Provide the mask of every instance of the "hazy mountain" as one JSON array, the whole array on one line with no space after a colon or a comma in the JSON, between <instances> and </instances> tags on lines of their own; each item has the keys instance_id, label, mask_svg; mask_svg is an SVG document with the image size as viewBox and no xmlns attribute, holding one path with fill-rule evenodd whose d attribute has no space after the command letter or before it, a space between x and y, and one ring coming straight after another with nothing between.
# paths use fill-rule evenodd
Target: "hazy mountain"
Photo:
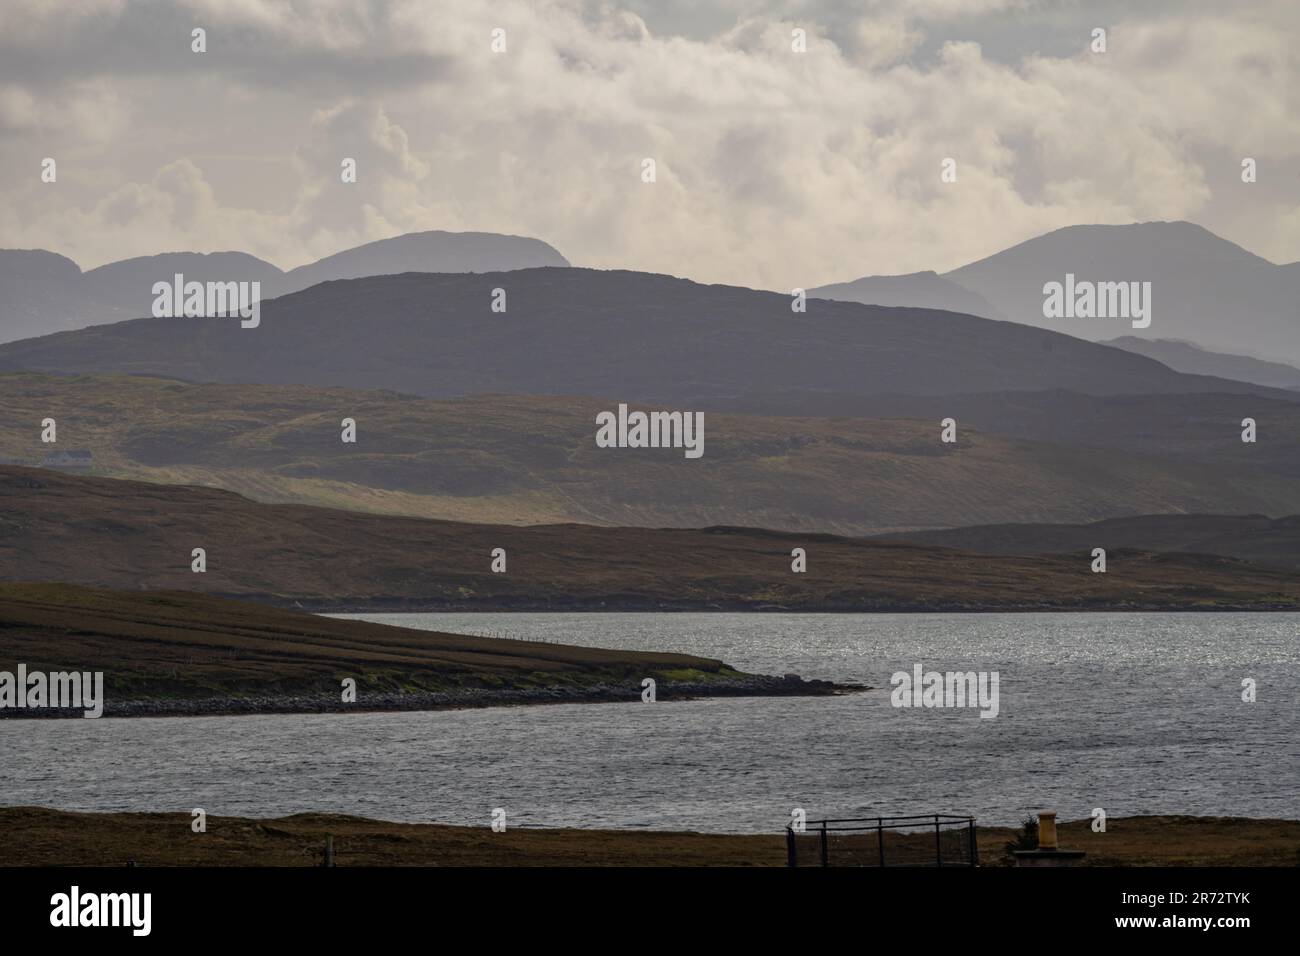
<instances>
[{"instance_id":1,"label":"hazy mountain","mask_svg":"<svg viewBox=\"0 0 1300 956\"><path fill-rule=\"evenodd\" d=\"M39 580L130 590L169 588L319 608L641 609L680 608L887 610L1226 608L1300 608L1300 576L1221 557L1117 551L1108 555L1108 574L1090 574L1088 553L1037 557L986 555L830 536L728 528L683 529L599 528L574 524L508 527L380 516L292 505L258 504L225 491L63 475L39 470L0 466L0 580ZM799 546L807 551L807 573L791 573L791 550ZM206 549L206 574L191 573L191 548ZM505 549L509 573L491 573L492 549ZM58 587L48 597L58 607ZM65 634L77 624L64 620Z\"/></svg>"},{"instance_id":2,"label":"hazy mountain","mask_svg":"<svg viewBox=\"0 0 1300 956\"><path fill-rule=\"evenodd\" d=\"M536 239L488 233L428 231L408 234L359 246L289 271L265 296L278 295L300 290L324 281L411 272L472 273L497 272L545 266L568 267L568 261L548 244Z\"/></svg>"},{"instance_id":3,"label":"hazy mountain","mask_svg":"<svg viewBox=\"0 0 1300 956\"><path fill-rule=\"evenodd\" d=\"M1090 553L1092 548L1101 547L1108 551L1129 548L1157 551L1223 555L1290 570L1300 569L1300 514L1272 520L1264 515L1164 514L1105 520L1085 525L1042 524L1006 524L884 535L876 539L999 554Z\"/></svg>"},{"instance_id":4,"label":"hazy mountain","mask_svg":"<svg viewBox=\"0 0 1300 956\"><path fill-rule=\"evenodd\" d=\"M284 276L279 268L253 256L238 252L200 253L179 252L121 260L82 273L82 293L97 308L100 322L117 321L151 315L154 300L153 287L156 282L173 283L175 274L182 274L186 281L210 282L255 281L262 283L263 295Z\"/></svg>"},{"instance_id":5,"label":"hazy mountain","mask_svg":"<svg viewBox=\"0 0 1300 956\"><path fill-rule=\"evenodd\" d=\"M36 283L48 281L63 282L75 281L82 273L76 263L66 257L43 250L0 250L0 279L4 280L6 296L11 295L15 285L27 282Z\"/></svg>"},{"instance_id":6,"label":"hazy mountain","mask_svg":"<svg viewBox=\"0 0 1300 956\"><path fill-rule=\"evenodd\" d=\"M1208 351L1190 342L1162 339L1148 339L1135 336L1123 336L1101 343L1148 356L1178 371L1196 374L1217 376L1277 388L1300 389L1300 368L1276 362L1270 362L1245 356Z\"/></svg>"},{"instance_id":7,"label":"hazy mountain","mask_svg":"<svg viewBox=\"0 0 1300 956\"><path fill-rule=\"evenodd\" d=\"M90 311L96 311L81 284L82 273L76 263L66 257L42 250L0 250L0 342L81 327L80 316Z\"/></svg>"},{"instance_id":8,"label":"hazy mountain","mask_svg":"<svg viewBox=\"0 0 1300 956\"><path fill-rule=\"evenodd\" d=\"M1123 515L1178 512L1300 514L1300 404L1280 403L1261 418L1261 444L1242 444L1235 424L1210 415L1213 406L1191 406L1193 422L1204 415L1200 431L1189 425L1161 441L1142 436L1143 427L1159 433L1177 409L1142 427L1143 403L1161 396L1132 398L1101 416L1103 436L1113 430L1124 444L1117 450L1089 447L1068 427L1049 441L1027 441L981 432L962 414L957 444L940 443L939 414L922 421L705 415L705 454L689 461L679 449L605 449L595 446L596 412L615 406L611 398L485 396L448 400L310 386L205 385L119 376L62 378L32 373L0 375L0 460L39 465L52 446L41 443L38 423L48 415L58 421L58 448L89 450L95 474L178 484L216 485L261 500L490 523L580 522L599 525L682 526L732 525L849 534L1019 521L1082 522ZM356 422L356 444L339 440L345 416ZM1042 392L1020 396L1031 405L1048 404Z\"/></svg>"},{"instance_id":9,"label":"hazy mountain","mask_svg":"<svg viewBox=\"0 0 1300 956\"><path fill-rule=\"evenodd\" d=\"M1151 222L1126 225L1080 225L1057 230L947 273L943 276L986 298L1005 318L1094 340L1139 333L1142 337L1189 340L1205 348L1235 354L1247 353L1300 363L1300 274L1291 266L1278 266L1189 222ZM1136 332L1127 318L1045 318L1043 312L1045 283L1064 281L1068 272L1079 282L1152 282L1152 320L1149 328Z\"/></svg>"},{"instance_id":10,"label":"hazy mountain","mask_svg":"<svg viewBox=\"0 0 1300 956\"><path fill-rule=\"evenodd\" d=\"M1232 391L1264 394L1265 388L1177 373L1149 358L1049 331L947 312L811 300L806 314L792 314L788 295L633 272L546 268L487 274L405 274L324 283L262 304L260 327L248 330L232 319L147 318L0 345L0 368L152 374L198 381L308 384L390 389L430 397L476 393L579 394L717 407L759 390L766 392L918 395L1057 388L1092 394ZM507 312L491 311L496 287L507 291Z\"/></svg>"},{"instance_id":11,"label":"hazy mountain","mask_svg":"<svg viewBox=\"0 0 1300 956\"><path fill-rule=\"evenodd\" d=\"M829 285L807 290L808 297L881 305L943 310L991 318L1002 318L991 304L981 296L931 271L905 275L889 276L869 276L848 282Z\"/></svg>"},{"instance_id":12,"label":"hazy mountain","mask_svg":"<svg viewBox=\"0 0 1300 956\"><path fill-rule=\"evenodd\" d=\"M71 259L41 250L0 250L0 342L152 315L154 282L171 282L178 272L188 281L259 281L264 299L333 279L411 272L489 272L539 266L565 266L568 262L550 246L536 239L485 233L453 233L437 231L409 234L360 246L284 273L277 266L242 252L202 253L176 252L117 261L83 273Z\"/></svg>"}]
</instances>

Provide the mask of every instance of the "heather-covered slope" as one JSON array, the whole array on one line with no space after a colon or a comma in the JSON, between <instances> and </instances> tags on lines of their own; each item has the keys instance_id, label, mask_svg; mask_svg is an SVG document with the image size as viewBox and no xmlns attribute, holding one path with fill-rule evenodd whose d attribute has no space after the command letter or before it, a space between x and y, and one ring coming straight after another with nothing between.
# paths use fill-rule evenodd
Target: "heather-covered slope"
<instances>
[{"instance_id":1,"label":"heather-covered slope","mask_svg":"<svg viewBox=\"0 0 1300 956\"><path fill-rule=\"evenodd\" d=\"M70 476L34 469L0 468L0 580L65 582L106 588L190 590L316 608L643 609L947 610L1228 609L1300 608L1300 576L1221 557L1122 551L1110 553L1108 574L1090 573L1090 553L1028 557L989 555L819 535L730 528L683 529L601 528L575 524L516 527L395 518L299 506L256 504L229 492ZM796 574L790 565L794 548L806 550L807 571ZM192 571L193 548L205 549L206 572ZM505 572L492 571L494 548L505 551Z\"/></svg>"},{"instance_id":2,"label":"heather-covered slope","mask_svg":"<svg viewBox=\"0 0 1300 956\"><path fill-rule=\"evenodd\" d=\"M570 521L606 525L699 527L719 524L856 534L1017 521L1082 522L1117 516L1170 512L1300 513L1300 405L1280 404L1266 416L1264 399L1240 398L1260 415L1261 443L1243 446L1229 408L1207 396L1193 419L1179 418L1178 406L1153 421L1143 421L1160 397L1139 397L1103 415L1062 416L1069 424L1046 442L1005 437L980 430L973 404L937 399L917 421L705 414L704 456L691 461L676 449L603 449L595 446L596 412L614 407L614 400L555 396L482 396L452 400L421 399L391 393L298 386L193 385L157 379L106 376L66 377L0 373L0 459L39 465L52 450L89 450L94 474L223 487L262 500L481 522L515 524ZM1086 447L1095 422L1126 444L1114 450ZM940 418L955 413L960 423L956 445L940 442ZM58 421L58 444L42 444L39 423L48 416ZM347 416L357 421L357 443L342 443L340 423ZM1030 408L1050 405L1051 395L1021 395Z\"/></svg>"}]
</instances>

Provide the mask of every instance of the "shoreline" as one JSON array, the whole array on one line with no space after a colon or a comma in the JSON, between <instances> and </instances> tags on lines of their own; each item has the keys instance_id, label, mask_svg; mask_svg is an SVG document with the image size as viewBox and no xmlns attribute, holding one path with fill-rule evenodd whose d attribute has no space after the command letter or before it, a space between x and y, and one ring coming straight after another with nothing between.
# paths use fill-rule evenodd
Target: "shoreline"
<instances>
[{"instance_id":1,"label":"shoreline","mask_svg":"<svg viewBox=\"0 0 1300 956\"><path fill-rule=\"evenodd\" d=\"M723 834L682 831L509 826L505 832L493 833L486 813L481 826L388 822L341 814L305 813L271 818L207 816L205 833L193 833L191 812L82 812L33 807L0 807L0 858L5 866L253 866L320 867L326 835L332 837L337 866L550 866L785 867L784 821L775 818L771 833ZM1084 866L1295 866L1300 864L1300 821L1262 818L1151 815L1109 819L1106 833L1093 833L1088 819L1057 824L1062 848L1085 851ZM1018 832L1013 827L976 826L980 867L1009 866L1006 845ZM887 845L896 839L901 849L908 837L888 830Z\"/></svg>"},{"instance_id":2,"label":"shoreline","mask_svg":"<svg viewBox=\"0 0 1300 956\"><path fill-rule=\"evenodd\" d=\"M1154 605L1065 607L1057 605L981 606L940 607L903 604L883 607L793 607L777 605L683 605L659 606L632 604L618 606L577 604L557 606L552 602L537 605L511 604L420 604L398 607L379 605L316 606L275 598L241 595L221 595L232 599L252 601L274 607L322 616L388 614L496 614L525 613L586 614L734 613L810 615L819 614L867 615L876 614L1088 614L1223 613L1235 614L1250 613L1300 613L1300 604L1220 606L1211 607Z\"/></svg>"},{"instance_id":3,"label":"shoreline","mask_svg":"<svg viewBox=\"0 0 1300 956\"><path fill-rule=\"evenodd\" d=\"M356 704L343 703L338 696L312 695L142 699L105 702L102 718L196 717L405 712L419 712L565 704L628 703L641 701L641 687L630 684L598 683L593 685L504 688L469 687L446 691L390 693L365 692ZM744 675L717 681L660 681L656 686L656 703L734 697L829 697L869 690L866 686L805 679L795 676ZM18 709L0 708L0 720L86 719L80 709Z\"/></svg>"},{"instance_id":4,"label":"shoreline","mask_svg":"<svg viewBox=\"0 0 1300 956\"><path fill-rule=\"evenodd\" d=\"M738 672L720 660L683 653L629 650L459 634L317 615L189 592L110 591L61 584L0 584L0 675L8 665L31 674L64 674L61 696L40 696L30 702L63 706L29 708L11 690L0 708L0 719L80 719L103 703L102 716L168 716L421 710L548 703L639 701L649 678L659 699L735 696L827 696L847 690L826 681ZM76 661L75 673L108 675L91 700L80 691L69 697L68 661Z\"/></svg>"}]
</instances>

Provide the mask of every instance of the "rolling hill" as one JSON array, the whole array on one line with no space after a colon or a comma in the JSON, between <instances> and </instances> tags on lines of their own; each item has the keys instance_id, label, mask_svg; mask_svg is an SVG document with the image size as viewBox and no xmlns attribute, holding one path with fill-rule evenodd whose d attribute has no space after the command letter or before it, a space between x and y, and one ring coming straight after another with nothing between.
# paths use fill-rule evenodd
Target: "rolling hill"
<instances>
[{"instance_id":1,"label":"rolling hill","mask_svg":"<svg viewBox=\"0 0 1300 956\"><path fill-rule=\"evenodd\" d=\"M1 345L0 369L151 374L205 382L316 385L387 389L435 398L481 393L598 395L699 407L724 407L754 393L946 395L956 393L1064 389L1094 395L1228 392L1273 395L1263 387L1177 373L1148 358L1046 330L947 312L893 308L811 299L807 314L792 314L789 296L642 273L542 267L490 274L407 274L328 282L263 303L257 329L226 318L145 318ZM506 290L507 312L493 312L494 289ZM1276 396L1300 401L1300 396L1278 390Z\"/></svg>"},{"instance_id":2,"label":"rolling hill","mask_svg":"<svg viewBox=\"0 0 1300 956\"><path fill-rule=\"evenodd\" d=\"M1007 524L881 535L877 540L943 547L993 554L1079 553L1098 546L1111 550L1138 548L1154 551L1222 555L1292 571L1300 570L1300 514L1274 520L1262 515L1150 515L1106 520L1083 525L1047 524Z\"/></svg>"},{"instance_id":3,"label":"rolling hill","mask_svg":"<svg viewBox=\"0 0 1300 956\"><path fill-rule=\"evenodd\" d=\"M1109 340L1102 343L1148 356L1177 371L1200 375L1210 375L1277 388L1300 390L1300 368L1282 363L1263 360L1246 356L1209 351L1189 342L1177 340L1149 339L1128 335Z\"/></svg>"},{"instance_id":4,"label":"rolling hill","mask_svg":"<svg viewBox=\"0 0 1300 956\"><path fill-rule=\"evenodd\" d=\"M1300 510L1300 405L1281 403L1261 419L1261 443L1243 446L1230 397L1205 396L1202 420L1184 423L1185 396L1168 396L1169 408L1145 425L1142 417L1161 397L1106 399L1094 424L1085 420L1044 442L980 431L974 404L941 399L920 421L705 414L705 455L692 461L673 449L602 449L595 446L595 414L613 406L611 400L555 396L480 396L451 400L422 399L393 393L298 386L198 385L153 378L0 373L0 460L39 466L51 450L89 450L95 474L170 483L204 484L234 490L259 500L502 524L575 521L589 524L691 527L721 524L851 534L1017 521L1084 522L1125 515L1176 512L1293 514ZM957 444L940 442L941 408L962 416ZM1087 446L1093 428L1125 444L1117 450ZM42 444L40 423L48 416L57 421L58 443ZM1018 398L1033 415L1053 397L1036 392ZM356 421L357 443L342 443L340 423L347 416ZM1258 412L1265 400L1239 397ZM1067 395L1061 418L1074 408Z\"/></svg>"},{"instance_id":5,"label":"rolling hill","mask_svg":"<svg viewBox=\"0 0 1300 956\"><path fill-rule=\"evenodd\" d=\"M1091 574L1089 554L1022 556L990 555L831 536L730 528L683 529L601 528L574 524L511 527L390 517L292 505L261 505L226 491L63 475L43 470L5 467L0 469L0 580L57 582L121 590L184 590L312 608L416 609L421 608L647 610L657 609L922 610L1255 609L1300 608L1300 576L1223 557L1120 550L1110 554L1108 574ZM806 549L807 572L791 571L794 548ZM206 572L191 570L194 548L205 549ZM506 571L492 571L493 549L505 551Z\"/></svg>"},{"instance_id":6,"label":"rolling hill","mask_svg":"<svg viewBox=\"0 0 1300 956\"><path fill-rule=\"evenodd\" d=\"M1094 396L1059 389L1039 392L1008 392L935 396L901 395L856 396L839 394L749 395L737 406L754 416L781 413L805 416L847 416L933 420L950 416L967 426L1008 437L1082 448L1104 449L1141 457L1153 456L1180 464L1199 463L1216 469L1244 467L1294 480L1300 478L1300 407L1295 400L1244 394L1128 395ZM1248 417L1256 421L1256 443L1241 442L1242 422Z\"/></svg>"}]
</instances>

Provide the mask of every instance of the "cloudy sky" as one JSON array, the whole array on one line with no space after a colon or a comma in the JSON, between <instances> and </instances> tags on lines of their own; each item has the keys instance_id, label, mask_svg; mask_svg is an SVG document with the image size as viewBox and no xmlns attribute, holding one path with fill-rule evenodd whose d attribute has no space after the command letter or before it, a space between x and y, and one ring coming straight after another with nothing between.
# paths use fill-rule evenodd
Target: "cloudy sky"
<instances>
[{"instance_id":1,"label":"cloudy sky","mask_svg":"<svg viewBox=\"0 0 1300 956\"><path fill-rule=\"evenodd\" d=\"M425 229L497 231L544 238L577 265L645 270L776 289L926 269L946 270L1054 228L1079 223L1190 219L1278 263L1300 260L1300 5L1292 0L1081 2L1062 0L305 0L3 0L0 23L0 247L49 248L90 267L124 257L176 250L246 250L286 269L368 240ZM342 158L357 159L358 183L339 182ZM1241 183L1241 158L1257 159L1258 183ZM39 179L44 157L57 159L58 182ZM191 52L193 28L207 30L207 53ZM941 162L956 159L957 182L940 182ZM640 181L645 157L657 162L657 183ZM1105 54L1089 49L1097 26L1107 30ZM807 31L806 53L791 50L794 29ZM491 51L493 29L505 29L506 52Z\"/></svg>"}]
</instances>

